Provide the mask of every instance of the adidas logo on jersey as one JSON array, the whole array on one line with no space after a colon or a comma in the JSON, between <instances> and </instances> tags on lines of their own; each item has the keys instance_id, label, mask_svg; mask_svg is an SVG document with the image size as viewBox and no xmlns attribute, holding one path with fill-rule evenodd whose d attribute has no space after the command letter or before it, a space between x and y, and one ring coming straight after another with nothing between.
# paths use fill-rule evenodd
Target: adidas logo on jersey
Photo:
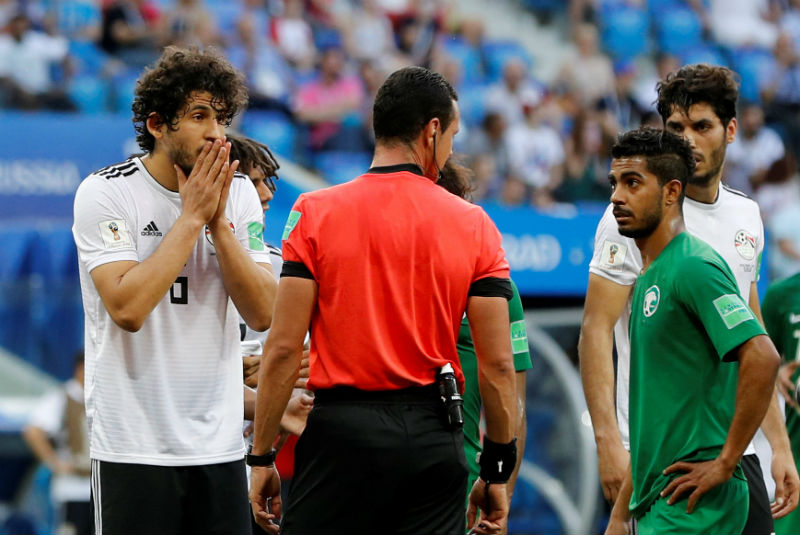
<instances>
[{"instance_id":1,"label":"adidas logo on jersey","mask_svg":"<svg viewBox=\"0 0 800 535\"><path fill-rule=\"evenodd\" d=\"M163 235L161 231L160 232L155 223L152 220L141 232L141 236L154 236L160 237Z\"/></svg>"}]
</instances>

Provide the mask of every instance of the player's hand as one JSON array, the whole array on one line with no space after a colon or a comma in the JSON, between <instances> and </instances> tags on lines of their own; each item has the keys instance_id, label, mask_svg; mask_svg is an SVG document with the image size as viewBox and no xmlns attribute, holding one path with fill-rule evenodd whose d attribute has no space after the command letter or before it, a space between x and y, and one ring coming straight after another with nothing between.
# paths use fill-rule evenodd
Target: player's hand
<instances>
[{"instance_id":1,"label":"player's hand","mask_svg":"<svg viewBox=\"0 0 800 535\"><path fill-rule=\"evenodd\" d=\"M222 229L228 227L227 219L225 215L225 211L230 188L235 172L238 168L239 164L239 160L234 160L223 170L224 174L224 180L220 194L218 205L215 213L210 222L210 225L222 225ZM230 153L231 142L226 143L227 154ZM214 228L211 228L213 233Z\"/></svg>"},{"instance_id":2,"label":"player's hand","mask_svg":"<svg viewBox=\"0 0 800 535\"><path fill-rule=\"evenodd\" d=\"M790 451L773 451L771 470L773 478L776 484L775 495L775 499L770 506L772 515L775 519L784 517L796 509L798 503L798 499L800 488L800 480L794 460Z\"/></svg>"},{"instance_id":3,"label":"player's hand","mask_svg":"<svg viewBox=\"0 0 800 535\"><path fill-rule=\"evenodd\" d=\"M788 404L796 410L800 410L800 408L795 398L795 384L792 378L793 375L800 365L800 361L792 361L780 366L777 381L777 388L780 393Z\"/></svg>"},{"instance_id":4,"label":"player's hand","mask_svg":"<svg viewBox=\"0 0 800 535\"><path fill-rule=\"evenodd\" d=\"M298 378L296 381L294 387L306 390L309 376L309 357L310 349L304 349L301 362Z\"/></svg>"},{"instance_id":5,"label":"player's hand","mask_svg":"<svg viewBox=\"0 0 800 535\"><path fill-rule=\"evenodd\" d=\"M183 212L195 218L202 223L208 223L217 211L223 186L230 166L227 161L229 149L219 140L205 144L199 155L188 178L181 168L175 165Z\"/></svg>"},{"instance_id":6,"label":"player's hand","mask_svg":"<svg viewBox=\"0 0 800 535\"><path fill-rule=\"evenodd\" d=\"M314 402L314 398L305 393L301 393L300 395L292 397L289 401L281 419L280 426L282 432L287 432L292 434L299 435L304 431L309 413L313 407Z\"/></svg>"},{"instance_id":7,"label":"player's hand","mask_svg":"<svg viewBox=\"0 0 800 535\"><path fill-rule=\"evenodd\" d=\"M508 518L509 507L506 484L495 483L490 485L479 478L474 484L469 497L469 505L467 511L467 528L471 530L470 533L479 534L499 534L505 531ZM477 515L480 508L480 516Z\"/></svg>"},{"instance_id":8,"label":"player's hand","mask_svg":"<svg viewBox=\"0 0 800 535\"><path fill-rule=\"evenodd\" d=\"M661 493L661 497L669 497L667 503L673 505L686 494L690 492L687 505L687 513L691 514L700 497L713 488L728 481L732 475L735 467L727 467L718 458L711 461L697 462L676 462L663 471L665 475L684 472L684 474L671 481Z\"/></svg>"},{"instance_id":9,"label":"player's hand","mask_svg":"<svg viewBox=\"0 0 800 535\"><path fill-rule=\"evenodd\" d=\"M604 532L605 535L629 535L631 532L630 527L630 523L623 520L616 518L613 514L609 517L609 521L605 531Z\"/></svg>"},{"instance_id":10,"label":"player's hand","mask_svg":"<svg viewBox=\"0 0 800 535\"><path fill-rule=\"evenodd\" d=\"M250 355L243 357L243 376L245 385L251 388L257 388L261 359L261 355Z\"/></svg>"},{"instance_id":11,"label":"player's hand","mask_svg":"<svg viewBox=\"0 0 800 535\"><path fill-rule=\"evenodd\" d=\"M280 479L277 469L273 466L254 466L251 470L251 483L249 496L255 521L268 533L277 535L281 528L276 522L282 516L282 504L280 492Z\"/></svg>"},{"instance_id":12,"label":"player's hand","mask_svg":"<svg viewBox=\"0 0 800 535\"><path fill-rule=\"evenodd\" d=\"M611 445L598 446L597 450L598 456L598 466L601 484L604 496L608 502L612 505L616 502L621 486L626 474L630 459L630 455L620 441L615 444Z\"/></svg>"}]
</instances>

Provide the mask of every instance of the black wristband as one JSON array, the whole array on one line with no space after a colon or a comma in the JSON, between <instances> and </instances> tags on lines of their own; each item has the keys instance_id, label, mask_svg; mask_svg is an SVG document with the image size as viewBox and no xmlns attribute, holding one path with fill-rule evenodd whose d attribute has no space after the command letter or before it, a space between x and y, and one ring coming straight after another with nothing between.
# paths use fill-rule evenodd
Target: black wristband
<instances>
[{"instance_id":1,"label":"black wristband","mask_svg":"<svg viewBox=\"0 0 800 535\"><path fill-rule=\"evenodd\" d=\"M277 450L271 449L268 453L261 455L254 455L249 452L246 455L245 460L246 464L252 467L257 466L270 466L274 464L277 454Z\"/></svg>"},{"instance_id":2,"label":"black wristband","mask_svg":"<svg viewBox=\"0 0 800 535\"><path fill-rule=\"evenodd\" d=\"M517 457L516 438L506 444L496 443L484 436L483 445L483 449L479 456L480 474L480 478L488 483L506 483L509 479L515 467Z\"/></svg>"}]
</instances>

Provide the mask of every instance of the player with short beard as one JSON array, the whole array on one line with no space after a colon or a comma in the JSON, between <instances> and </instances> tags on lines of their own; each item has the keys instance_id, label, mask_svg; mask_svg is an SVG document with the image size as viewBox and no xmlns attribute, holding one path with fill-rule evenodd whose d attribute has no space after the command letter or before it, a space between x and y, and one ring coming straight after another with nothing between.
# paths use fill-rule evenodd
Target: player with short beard
<instances>
[{"instance_id":1,"label":"player with short beard","mask_svg":"<svg viewBox=\"0 0 800 535\"><path fill-rule=\"evenodd\" d=\"M727 68L701 64L686 66L670 74L658 84L658 109L666 129L687 138L697 166L687 185L684 211L687 230L708 243L726 260L737 281L739 291L758 318L760 312L756 288L764 239L759 207L753 200L721 184L726 147L735 137L737 129L736 110L738 91L734 73ZM633 240L620 234L610 205L597 227L594 256L590 264L590 272L579 346L582 379L596 439L600 474L604 495L612 504L616 499L628 459L628 408L629 358L628 325L631 289L642 266L641 256ZM775 502L770 506L760 465L753 446L747 448L743 463L750 487L750 516L744 534L772 533L772 515L779 519L797 507L799 480L778 404L775 398L761 427L773 450L772 476L776 483ZM612 355L615 344L618 357L616 380ZM626 208L616 207L618 214L624 217Z\"/></svg>"},{"instance_id":2,"label":"player with short beard","mask_svg":"<svg viewBox=\"0 0 800 535\"><path fill-rule=\"evenodd\" d=\"M749 491L739 460L763 418L773 395L779 357L762 326L738 293L737 283L726 262L708 244L686 232L682 210L683 190L694 168L692 151L685 140L669 132L644 127L622 135L613 149L609 180L620 233L635 237L643 262L642 274L638 277L631 301L630 336L630 463L605 533L611 534L627 533L630 516L636 517L641 535L740 533L747 522Z\"/></svg>"}]
</instances>

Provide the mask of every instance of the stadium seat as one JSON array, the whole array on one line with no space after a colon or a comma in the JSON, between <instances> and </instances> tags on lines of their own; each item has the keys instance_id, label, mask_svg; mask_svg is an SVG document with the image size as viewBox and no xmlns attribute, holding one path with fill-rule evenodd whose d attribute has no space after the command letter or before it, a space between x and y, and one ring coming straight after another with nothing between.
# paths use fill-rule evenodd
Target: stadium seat
<instances>
[{"instance_id":1,"label":"stadium seat","mask_svg":"<svg viewBox=\"0 0 800 535\"><path fill-rule=\"evenodd\" d=\"M56 25L58 34L71 38L80 38L85 37L86 31L91 28L100 26L102 17L100 6L100 2L88 0L65 0L56 2L52 6L55 11Z\"/></svg>"},{"instance_id":2,"label":"stadium seat","mask_svg":"<svg viewBox=\"0 0 800 535\"><path fill-rule=\"evenodd\" d=\"M486 113L486 105L487 87L482 85L465 85L459 91L459 107L462 121L469 126L476 126L482 121Z\"/></svg>"},{"instance_id":3,"label":"stadium seat","mask_svg":"<svg viewBox=\"0 0 800 535\"><path fill-rule=\"evenodd\" d=\"M499 80L502 76L503 70L506 64L509 60L516 59L521 60L527 67L529 72L533 65L533 61L531 56L518 41L488 41L482 46L487 59L487 75L488 81L493 82Z\"/></svg>"},{"instance_id":4,"label":"stadium seat","mask_svg":"<svg viewBox=\"0 0 800 535\"><path fill-rule=\"evenodd\" d=\"M739 92L741 100L756 102L760 101L760 96L761 88L766 82L771 70L774 60L770 52L765 50L754 48L742 48L731 52L732 60L734 69L739 75L741 80L741 84Z\"/></svg>"},{"instance_id":5,"label":"stadium seat","mask_svg":"<svg viewBox=\"0 0 800 535\"><path fill-rule=\"evenodd\" d=\"M76 74L95 76L99 75L105 66L109 58L107 54L90 41L80 40L73 40L69 42L69 54L73 62L73 66Z\"/></svg>"},{"instance_id":6,"label":"stadium seat","mask_svg":"<svg viewBox=\"0 0 800 535\"><path fill-rule=\"evenodd\" d=\"M213 16L216 26L221 34L228 34L236 31L236 24L242 13L242 2L226 1L220 1L216 0L207 2L206 6Z\"/></svg>"},{"instance_id":7,"label":"stadium seat","mask_svg":"<svg viewBox=\"0 0 800 535\"><path fill-rule=\"evenodd\" d=\"M314 158L314 163L316 168L324 179L333 184L340 184L348 181L364 173L369 169L373 156L369 153L361 152L339 151L327 151L316 154Z\"/></svg>"},{"instance_id":8,"label":"stadium seat","mask_svg":"<svg viewBox=\"0 0 800 535\"><path fill-rule=\"evenodd\" d=\"M276 154L286 157L293 157L297 135L297 128L284 114L277 112L250 110L243 116L241 128L243 133L269 146Z\"/></svg>"},{"instance_id":9,"label":"stadium seat","mask_svg":"<svg viewBox=\"0 0 800 535\"><path fill-rule=\"evenodd\" d=\"M680 55L689 49L699 47L702 42L702 24L694 11L688 8L677 8L666 10L653 19L656 29L657 43L660 50L673 55Z\"/></svg>"},{"instance_id":10,"label":"stadium seat","mask_svg":"<svg viewBox=\"0 0 800 535\"><path fill-rule=\"evenodd\" d=\"M106 112L108 110L109 94L109 88L107 83L104 79L93 76L79 76L70 81L68 92L69 97L76 106L80 112L90 114L97 114Z\"/></svg>"},{"instance_id":11,"label":"stadium seat","mask_svg":"<svg viewBox=\"0 0 800 535\"><path fill-rule=\"evenodd\" d=\"M632 59L641 54L648 52L650 47L649 38L649 20L647 14L643 9L639 9L629 6L624 6L609 11L603 18L602 41L603 46L608 53L612 55L614 59Z\"/></svg>"},{"instance_id":12,"label":"stadium seat","mask_svg":"<svg viewBox=\"0 0 800 535\"><path fill-rule=\"evenodd\" d=\"M459 63L461 67L463 83L480 83L484 81L485 77L484 66L479 53L476 49L461 39L453 37L441 40L442 48L446 55Z\"/></svg>"},{"instance_id":13,"label":"stadium seat","mask_svg":"<svg viewBox=\"0 0 800 535\"><path fill-rule=\"evenodd\" d=\"M127 114L131 113L131 108L134 98L134 93L137 81L140 74L136 69L130 69L116 75L112 80L113 96L113 103L112 107L114 112Z\"/></svg>"},{"instance_id":14,"label":"stadium seat","mask_svg":"<svg viewBox=\"0 0 800 535\"><path fill-rule=\"evenodd\" d=\"M705 45L700 45L700 46L688 49L679 55L682 64L686 65L690 64L705 63L722 66L728 66L729 63L725 55L716 47Z\"/></svg>"}]
</instances>

